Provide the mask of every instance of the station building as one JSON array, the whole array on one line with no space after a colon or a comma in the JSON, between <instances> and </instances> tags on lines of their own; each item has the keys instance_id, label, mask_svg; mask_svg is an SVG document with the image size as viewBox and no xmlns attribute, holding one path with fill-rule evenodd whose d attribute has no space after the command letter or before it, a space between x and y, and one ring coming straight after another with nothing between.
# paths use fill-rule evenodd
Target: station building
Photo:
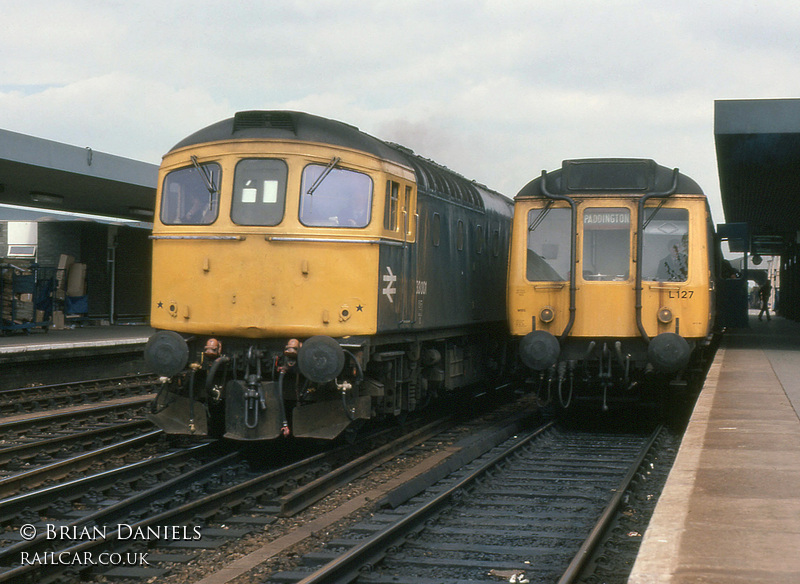
<instances>
[{"instance_id":1,"label":"station building","mask_svg":"<svg viewBox=\"0 0 800 584\"><path fill-rule=\"evenodd\" d=\"M149 311L151 248L149 239L154 207L158 166L78 147L7 131L0 129L0 263L3 273L0 282L0 302L3 306L5 328L23 326L31 315L29 311L42 306L38 316L53 324L53 314L61 313L74 321L145 322ZM73 272L74 296L66 296L69 272L73 265L77 266Z\"/></svg>"},{"instance_id":2,"label":"station building","mask_svg":"<svg viewBox=\"0 0 800 584\"><path fill-rule=\"evenodd\" d=\"M800 99L750 99L744 100L716 100L715 105L715 140L722 201L727 225L719 226L718 233L730 242L731 250L744 253L739 268L745 279L757 282L765 277L771 279L773 286L772 306L779 315L800 322L800 201Z\"/></svg>"}]
</instances>

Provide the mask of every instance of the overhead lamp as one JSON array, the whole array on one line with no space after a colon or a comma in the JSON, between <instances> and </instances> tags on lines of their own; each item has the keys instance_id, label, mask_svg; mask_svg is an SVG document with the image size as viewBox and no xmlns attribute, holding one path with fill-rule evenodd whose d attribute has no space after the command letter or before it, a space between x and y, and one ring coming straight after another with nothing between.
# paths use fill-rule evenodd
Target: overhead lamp
<instances>
[{"instance_id":1,"label":"overhead lamp","mask_svg":"<svg viewBox=\"0 0 800 584\"><path fill-rule=\"evenodd\" d=\"M130 214L146 217L153 217L154 213L154 209L149 209L138 207L127 207Z\"/></svg>"},{"instance_id":2,"label":"overhead lamp","mask_svg":"<svg viewBox=\"0 0 800 584\"><path fill-rule=\"evenodd\" d=\"M56 195L47 193L37 192L30 192L30 197L33 202L43 204L50 204L63 205L64 201L64 197L60 195Z\"/></svg>"}]
</instances>

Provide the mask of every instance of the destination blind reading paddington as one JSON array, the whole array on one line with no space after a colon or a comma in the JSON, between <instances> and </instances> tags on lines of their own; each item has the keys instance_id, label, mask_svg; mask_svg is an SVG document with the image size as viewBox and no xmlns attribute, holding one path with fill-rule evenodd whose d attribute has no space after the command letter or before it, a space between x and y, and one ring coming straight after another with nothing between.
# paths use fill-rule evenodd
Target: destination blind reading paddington
<instances>
[{"instance_id":1,"label":"destination blind reading paddington","mask_svg":"<svg viewBox=\"0 0 800 584\"><path fill-rule=\"evenodd\" d=\"M594 225L598 226L603 225L620 225L626 227L630 224L630 214L627 212L621 212L617 210L599 212L595 211L591 212L586 212L584 216L584 225Z\"/></svg>"}]
</instances>

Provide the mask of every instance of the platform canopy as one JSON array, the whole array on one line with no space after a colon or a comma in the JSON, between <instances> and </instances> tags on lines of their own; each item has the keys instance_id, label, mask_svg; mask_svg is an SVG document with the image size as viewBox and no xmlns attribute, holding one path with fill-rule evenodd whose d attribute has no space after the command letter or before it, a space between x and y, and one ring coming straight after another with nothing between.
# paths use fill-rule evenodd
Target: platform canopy
<instances>
[{"instance_id":1,"label":"platform canopy","mask_svg":"<svg viewBox=\"0 0 800 584\"><path fill-rule=\"evenodd\" d=\"M783 253L789 244L797 241L800 224L800 99L757 99L753 100L715 100L715 140L722 201L727 223L746 223L749 231L751 253L762 255L778 255Z\"/></svg>"},{"instance_id":2,"label":"platform canopy","mask_svg":"<svg viewBox=\"0 0 800 584\"><path fill-rule=\"evenodd\" d=\"M22 207L127 219L142 222L153 222L158 166L79 147L33 137L0 129L0 204ZM65 215L58 213L49 217L56 220ZM0 220L4 214L0 209Z\"/></svg>"}]
</instances>

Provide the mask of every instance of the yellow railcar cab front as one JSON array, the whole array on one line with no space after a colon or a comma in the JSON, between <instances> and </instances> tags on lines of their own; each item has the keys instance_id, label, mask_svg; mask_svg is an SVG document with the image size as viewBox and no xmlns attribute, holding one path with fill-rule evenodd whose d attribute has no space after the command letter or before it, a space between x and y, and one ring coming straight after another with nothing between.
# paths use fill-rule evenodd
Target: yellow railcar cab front
<instances>
[{"instance_id":1,"label":"yellow railcar cab front","mask_svg":"<svg viewBox=\"0 0 800 584\"><path fill-rule=\"evenodd\" d=\"M579 363L595 362L605 378L620 368L621 385L630 386L637 370L675 375L685 368L697 343L703 343L713 331L715 240L706 198L695 182L650 160L630 159L565 160L563 168L534 179L516 196L508 279L508 323L512 335L521 338L520 357L534 370L545 371L561 363L570 368Z\"/></svg>"},{"instance_id":2,"label":"yellow railcar cab front","mask_svg":"<svg viewBox=\"0 0 800 584\"><path fill-rule=\"evenodd\" d=\"M646 223L643 245L642 318L645 331L652 337L680 326L683 336L706 337L709 325L709 279L710 261L705 197L676 195L660 208L653 203L644 208L648 218L658 209L655 219ZM576 195L579 229L575 262L577 295L574 321L568 335L575 337L604 336L622 337L639 336L634 308L636 275L635 248L636 202L629 197L611 196L602 198ZM570 208L564 204L548 206L545 201L518 199L516 203L509 280L509 318L512 335L523 335L535 328L560 336L568 324L570 316ZM536 218L547 213L547 221L536 225Z\"/></svg>"}]
</instances>

